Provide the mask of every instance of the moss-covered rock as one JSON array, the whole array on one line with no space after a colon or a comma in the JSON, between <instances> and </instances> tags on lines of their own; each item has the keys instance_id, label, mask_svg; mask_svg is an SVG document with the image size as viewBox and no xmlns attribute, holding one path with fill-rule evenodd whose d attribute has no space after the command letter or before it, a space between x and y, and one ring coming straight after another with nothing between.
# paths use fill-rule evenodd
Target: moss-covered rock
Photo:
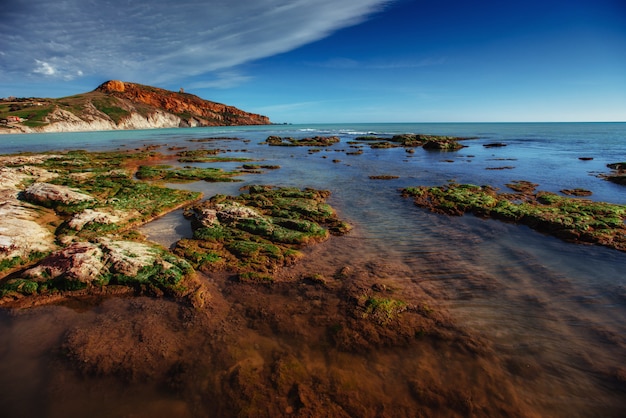
<instances>
[{"instance_id":1,"label":"moss-covered rock","mask_svg":"<svg viewBox=\"0 0 626 418\"><path fill-rule=\"evenodd\" d=\"M188 262L155 245L138 242L119 240L103 239L96 243L88 242L75 242L47 256L35 266L14 277L0 283L0 297L15 295L44 295L54 293L98 288L108 285L119 285L131 287L140 293L157 294L163 293L173 296L182 296L188 289L188 282L193 276L193 269Z\"/></svg>"},{"instance_id":2,"label":"moss-covered rock","mask_svg":"<svg viewBox=\"0 0 626 418\"><path fill-rule=\"evenodd\" d=\"M325 201L330 192L311 189L283 188L276 188L269 186L250 186L247 193L237 196L217 195L206 201L194 205L187 210L186 215L191 219L194 230L194 238L181 240L176 244L175 253L192 261L197 267L207 271L222 270L230 270L241 273L251 273L268 274L280 267L292 263L300 257L299 249L309 244L326 240L331 233L340 234L346 233L350 228L348 224L339 220L334 211Z\"/></svg>"},{"instance_id":3,"label":"moss-covered rock","mask_svg":"<svg viewBox=\"0 0 626 418\"><path fill-rule=\"evenodd\" d=\"M626 206L560 196L553 193L545 192L529 193L527 188L523 188L523 193L498 193L493 187L451 183L440 187L428 187L424 186L404 189L402 193L406 197L412 197L417 205L435 212L451 215L461 215L467 212L479 215L527 225L535 229L566 240L596 244L626 251Z\"/></svg>"},{"instance_id":4,"label":"moss-covered rock","mask_svg":"<svg viewBox=\"0 0 626 418\"><path fill-rule=\"evenodd\" d=\"M168 165L150 165L148 166L140 166L136 174L137 178L142 180L176 182L187 182L203 180L209 182L225 182L242 181L238 179L233 179L234 176L242 174L238 172L226 172L221 169L211 167L207 168L189 167L175 168Z\"/></svg>"},{"instance_id":5,"label":"moss-covered rock","mask_svg":"<svg viewBox=\"0 0 626 418\"><path fill-rule=\"evenodd\" d=\"M310 138L304 138L298 139L290 137L269 136L264 142L271 146L312 146L319 147L328 146L340 142L340 138L335 136L325 137L321 136L317 136Z\"/></svg>"},{"instance_id":6,"label":"moss-covered rock","mask_svg":"<svg viewBox=\"0 0 626 418\"><path fill-rule=\"evenodd\" d=\"M371 148L383 148L406 147L424 147L424 149L447 151L453 151L465 147L457 141L475 139L471 137L461 137L421 134L406 133L392 136L393 137L382 137L369 135L357 137L356 141L368 142Z\"/></svg>"}]
</instances>

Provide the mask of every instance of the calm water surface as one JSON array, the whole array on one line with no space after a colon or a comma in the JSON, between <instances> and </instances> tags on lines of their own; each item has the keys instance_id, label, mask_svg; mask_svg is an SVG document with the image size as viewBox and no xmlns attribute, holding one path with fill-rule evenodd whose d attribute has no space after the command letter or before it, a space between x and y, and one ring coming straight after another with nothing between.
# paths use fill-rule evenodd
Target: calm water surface
<instances>
[{"instance_id":1,"label":"calm water surface","mask_svg":"<svg viewBox=\"0 0 626 418\"><path fill-rule=\"evenodd\" d=\"M626 124L591 123L587 124L400 124L276 126L0 136L0 153L30 152L70 149L108 150L137 148L149 144L176 146L220 148L228 155L253 158L282 168L242 177L243 183L199 183L171 186L202 191L206 197L219 193L234 194L245 184L266 184L329 189L332 193L330 202L355 228L354 236L361 243L350 257L355 264L376 258L389 263L398 283L417 283L431 289L460 327L488 339L510 372L510 381L517 389L519 398L532 408L528 416L626 416L626 395L623 391L626 374L626 254L604 248L566 243L522 227L468 216L453 218L427 213L401 197L397 189L408 186L445 184L448 180L501 187L512 180L528 180L539 184L538 190L557 192L562 189L583 188L594 192L590 198L626 205L626 188L604 181L596 175L609 172L605 164L626 161ZM38 347L59 338L49 320L71 323L90 313L61 312L48 308L21 317L0 316L0 384L8 395L35 389L45 374L45 365L40 364ZM368 133L391 134L408 132L477 137L464 143L467 147L452 153L429 152L419 148L412 154L402 149L371 149L364 145L362 155L349 155L354 137ZM168 247L191 231L179 210L140 228L150 238ZM339 135L342 142L313 153L303 147L269 147L259 143L274 134L284 136ZM239 141L194 142L190 141L210 137L238 137ZM370 180L370 175L394 174L400 178L388 181ZM494 142L506 143L506 147L490 148L482 146ZM210 164L228 169L240 163ZM150 399L154 394L148 390L141 399ZM592 161L581 161L579 157L592 157ZM333 263L330 258L319 263Z\"/></svg>"}]
</instances>

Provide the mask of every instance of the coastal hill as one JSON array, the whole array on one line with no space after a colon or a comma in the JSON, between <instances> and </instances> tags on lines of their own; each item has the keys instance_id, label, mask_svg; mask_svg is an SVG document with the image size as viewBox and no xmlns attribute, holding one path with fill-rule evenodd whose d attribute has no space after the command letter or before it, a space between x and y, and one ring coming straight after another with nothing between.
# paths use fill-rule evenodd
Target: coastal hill
<instances>
[{"instance_id":1,"label":"coastal hill","mask_svg":"<svg viewBox=\"0 0 626 418\"><path fill-rule=\"evenodd\" d=\"M271 124L268 117L243 111L235 107L209 101L183 91L175 92L134 83L112 80L104 83L91 92L56 99L38 98L9 98L0 100L0 133L61 132L184 127L207 126L263 125Z\"/></svg>"}]
</instances>

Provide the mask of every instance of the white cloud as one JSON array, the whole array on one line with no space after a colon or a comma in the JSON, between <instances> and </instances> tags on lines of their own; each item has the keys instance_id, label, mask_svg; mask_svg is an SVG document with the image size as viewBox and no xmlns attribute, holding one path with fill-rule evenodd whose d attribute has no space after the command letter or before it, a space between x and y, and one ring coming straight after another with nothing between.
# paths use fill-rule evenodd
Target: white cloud
<instances>
[{"instance_id":1,"label":"white cloud","mask_svg":"<svg viewBox=\"0 0 626 418\"><path fill-rule=\"evenodd\" d=\"M56 69L50 64L46 62L38 60L35 60L36 64L35 68L32 72L46 76L51 76L55 75L56 71Z\"/></svg>"},{"instance_id":2,"label":"white cloud","mask_svg":"<svg viewBox=\"0 0 626 418\"><path fill-rule=\"evenodd\" d=\"M14 77L21 74L67 79L83 75L146 82L166 82L215 71L223 71L251 61L291 50L324 37L341 28L358 23L387 4L391 0L259 0L253 1L231 0L179 0L175 4L168 0L106 0L65 0L59 3L46 0L13 0L10 11L3 11L0 21L0 36L5 44L0 59L0 75ZM223 85L225 80L236 81L232 76L221 79Z\"/></svg>"}]
</instances>

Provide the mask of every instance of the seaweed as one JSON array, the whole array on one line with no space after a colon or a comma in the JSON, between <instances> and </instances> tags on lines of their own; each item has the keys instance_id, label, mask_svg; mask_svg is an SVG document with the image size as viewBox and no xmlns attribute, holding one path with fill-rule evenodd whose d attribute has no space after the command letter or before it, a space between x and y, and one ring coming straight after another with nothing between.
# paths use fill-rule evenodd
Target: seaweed
<instances>
[{"instance_id":1,"label":"seaweed","mask_svg":"<svg viewBox=\"0 0 626 418\"><path fill-rule=\"evenodd\" d=\"M422 186L402 189L403 196L413 198L416 205L427 208L434 212L451 215L460 215L467 213L526 225L532 228L565 240L601 245L626 252L626 206L563 196L543 191L532 193L536 185L526 182L517 182L519 193L498 193L493 187L451 183L445 186L435 187Z\"/></svg>"},{"instance_id":2,"label":"seaweed","mask_svg":"<svg viewBox=\"0 0 626 418\"><path fill-rule=\"evenodd\" d=\"M186 215L191 219L194 230L193 238L178 241L174 249L175 253L190 260L196 268L207 271L228 270L241 274L245 273L270 274L280 267L295 262L301 255L299 250L307 245L328 239L331 233L338 234L346 233L350 228L348 224L338 219L333 209L324 201L329 195L329 191L285 187L277 188L270 186L249 186L246 193L239 196L217 195L206 201L195 204L186 210Z\"/></svg>"}]
</instances>

